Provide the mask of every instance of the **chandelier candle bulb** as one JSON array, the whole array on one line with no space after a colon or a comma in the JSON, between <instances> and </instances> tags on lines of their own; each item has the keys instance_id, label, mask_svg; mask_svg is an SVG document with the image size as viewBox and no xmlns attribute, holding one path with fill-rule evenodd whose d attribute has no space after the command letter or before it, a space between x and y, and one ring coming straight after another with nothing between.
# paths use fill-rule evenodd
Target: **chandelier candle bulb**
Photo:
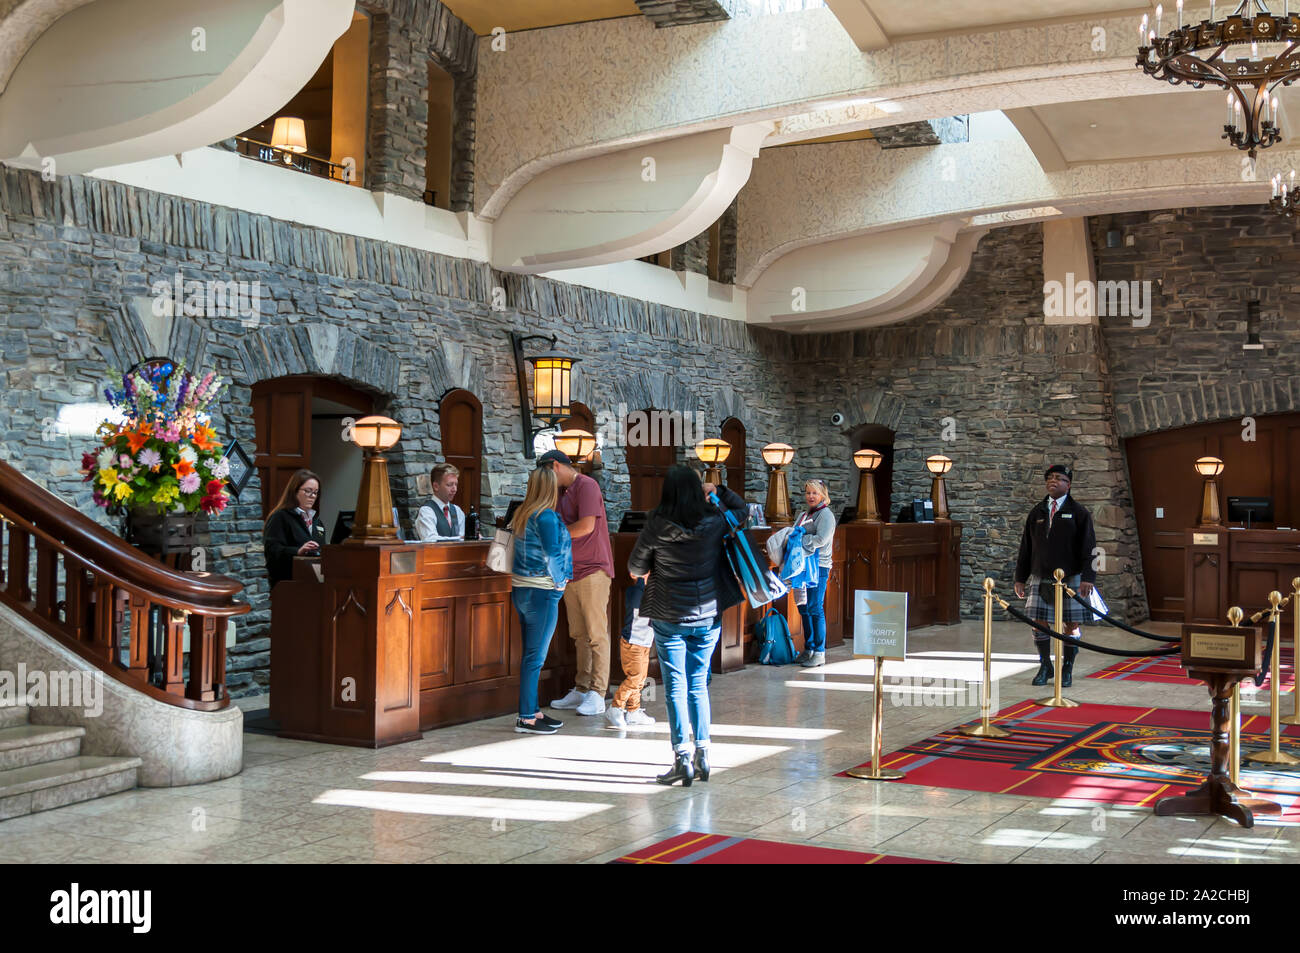
<instances>
[{"instance_id":1,"label":"chandelier candle bulb","mask_svg":"<svg viewBox=\"0 0 1300 953\"><path fill-rule=\"evenodd\" d=\"M1161 33L1161 24L1163 12L1163 5L1157 5L1156 12L1156 33Z\"/></svg>"}]
</instances>

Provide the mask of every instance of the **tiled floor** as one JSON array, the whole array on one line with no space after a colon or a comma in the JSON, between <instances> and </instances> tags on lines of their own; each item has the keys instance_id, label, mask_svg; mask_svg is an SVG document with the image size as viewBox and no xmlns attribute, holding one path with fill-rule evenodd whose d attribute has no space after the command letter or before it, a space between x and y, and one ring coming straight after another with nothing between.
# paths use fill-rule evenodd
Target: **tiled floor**
<instances>
[{"instance_id":1,"label":"tiled floor","mask_svg":"<svg viewBox=\"0 0 1300 953\"><path fill-rule=\"evenodd\" d=\"M956 861L1005 863L1294 862L1300 854L1300 829L1264 819L1250 832L1223 820L1155 817L1147 808L1097 808L1042 799L839 779L833 775L870 757L871 663L853 660L847 647L831 651L824 670L754 667L713 679L713 779L686 789L661 787L651 781L670 761L662 697L647 706L660 722L651 730L620 735L570 711L558 736L536 737L513 734L511 716L430 732L419 742L373 751L246 734L243 774L221 782L185 788L140 790L1 823L5 859L12 862L501 863L604 862L687 829ZM910 662L888 664L885 675L916 679L885 702L887 751L978 715L961 681L979 679L980 625L916 630L909 638ZM1209 712L1204 688L1083 678L1110 660L1083 652L1070 696L1081 701L1195 709ZM999 706L1046 694L1028 684L1037 664L1025 628L999 624L993 634ZM1141 640L1091 629L1088 636L1104 644L1134 646ZM1264 693L1246 712L1266 713Z\"/></svg>"}]
</instances>

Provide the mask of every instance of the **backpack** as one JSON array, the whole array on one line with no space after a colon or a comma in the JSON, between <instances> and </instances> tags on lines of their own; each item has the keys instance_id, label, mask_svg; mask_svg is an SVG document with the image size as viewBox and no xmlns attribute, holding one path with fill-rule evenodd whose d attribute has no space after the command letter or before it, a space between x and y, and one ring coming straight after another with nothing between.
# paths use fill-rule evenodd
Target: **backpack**
<instances>
[{"instance_id":1,"label":"backpack","mask_svg":"<svg viewBox=\"0 0 1300 953\"><path fill-rule=\"evenodd\" d=\"M785 618L773 609L769 609L757 622L755 634L760 646L759 664L782 665L795 661L796 654L791 634Z\"/></svg>"}]
</instances>

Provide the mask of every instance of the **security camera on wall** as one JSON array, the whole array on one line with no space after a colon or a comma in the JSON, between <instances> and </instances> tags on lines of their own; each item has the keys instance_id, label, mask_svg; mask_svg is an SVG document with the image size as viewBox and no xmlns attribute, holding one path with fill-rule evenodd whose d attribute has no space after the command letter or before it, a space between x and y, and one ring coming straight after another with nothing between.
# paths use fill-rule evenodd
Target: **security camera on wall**
<instances>
[{"instance_id":1,"label":"security camera on wall","mask_svg":"<svg viewBox=\"0 0 1300 953\"><path fill-rule=\"evenodd\" d=\"M846 420L845 415L841 413L837 412L831 415L831 424L834 426L843 426Z\"/></svg>"}]
</instances>

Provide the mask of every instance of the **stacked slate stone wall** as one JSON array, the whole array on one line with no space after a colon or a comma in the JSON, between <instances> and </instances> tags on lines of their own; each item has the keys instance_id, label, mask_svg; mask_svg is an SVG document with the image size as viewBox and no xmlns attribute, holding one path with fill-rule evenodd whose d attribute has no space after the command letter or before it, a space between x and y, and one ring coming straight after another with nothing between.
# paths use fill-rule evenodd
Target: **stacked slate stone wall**
<instances>
[{"instance_id":1,"label":"stacked slate stone wall","mask_svg":"<svg viewBox=\"0 0 1300 953\"><path fill-rule=\"evenodd\" d=\"M1146 609L1129 484L1116 429L1105 346L1097 326L1044 326L1041 226L1027 225L992 232L981 242L965 280L941 306L901 325L848 333L803 336L791 339L790 372L800 413L792 486L817 475L828 480L835 504L855 502L858 474L852 463L851 432L865 424L884 425L895 431L892 507L931 494L924 458L942 452L955 461L947 483L952 517L964 523L962 554L962 609L968 616L977 609L983 576L990 575L1009 593L1020 536L1028 509L1043 497L1043 470L1055 461L1072 463L1077 473L1072 493L1092 511L1106 558L1102 589L1112 608L1127 618L1145 618ZM846 422L837 436L829 420L834 412L844 413ZM1068 401L1052 399L1065 392L1077 395Z\"/></svg>"},{"instance_id":2,"label":"stacked slate stone wall","mask_svg":"<svg viewBox=\"0 0 1300 953\"><path fill-rule=\"evenodd\" d=\"M494 273L487 265L348 236L90 178L67 177L48 183L28 171L4 170L0 173L0 343L4 351L0 455L83 511L103 518L76 469L92 438L40 440L42 421L57 419L61 405L94 401L111 367L123 368L161 351L200 370L214 369L232 382L215 423L222 441L237 438L250 454L256 451L250 389L258 381L299 374L329 376L369 391L405 430L390 464L395 502L408 525L425 497L428 470L440 457L439 402L451 389L469 388L483 404L483 502L496 515L522 493L531 462L523 454L518 391L508 331L554 335L580 359L572 397L611 419L621 405L703 415L710 434L732 415L748 427L750 499L761 500L766 485L758 449L794 429L794 413L780 377L784 335L546 279ZM232 692L251 693L268 682L268 597L261 546L260 489L255 479L240 499L206 526L207 568L242 580L255 611L238 621L238 644L229 657ZM155 317L150 288L180 272L186 280L259 281L263 308L254 323L233 315ZM617 521L630 501L624 449L615 444L604 449L611 519ZM491 308L495 287L505 289L505 310Z\"/></svg>"},{"instance_id":3,"label":"stacked slate stone wall","mask_svg":"<svg viewBox=\"0 0 1300 953\"><path fill-rule=\"evenodd\" d=\"M427 151L429 83L427 62L432 61L454 78L453 130L450 211L473 209L477 49L478 36L437 0L361 0L359 7L370 15L369 106L366 188L420 201L426 188L425 156Z\"/></svg>"},{"instance_id":4,"label":"stacked slate stone wall","mask_svg":"<svg viewBox=\"0 0 1300 953\"><path fill-rule=\"evenodd\" d=\"M1098 282L1130 282L1149 283L1151 320L1129 314L1103 314L1101 319L1110 356L1119 432L1126 436L1230 418L1300 410L1300 327L1291 316L1300 311L1300 256L1294 219L1286 219L1258 205L1131 213L1091 222ZM1251 300L1260 302L1260 350L1247 350L1247 306ZM1106 233L1118 231L1119 247L1106 248Z\"/></svg>"}]
</instances>

